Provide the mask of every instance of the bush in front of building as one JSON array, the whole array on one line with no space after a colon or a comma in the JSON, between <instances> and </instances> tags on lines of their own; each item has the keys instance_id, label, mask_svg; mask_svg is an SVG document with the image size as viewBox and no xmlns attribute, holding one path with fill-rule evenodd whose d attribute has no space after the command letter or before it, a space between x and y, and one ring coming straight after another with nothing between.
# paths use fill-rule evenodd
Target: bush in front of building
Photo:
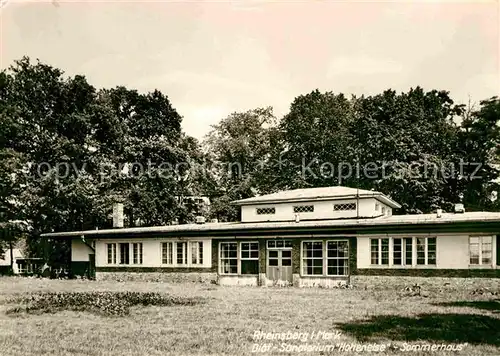
<instances>
[{"instance_id":1,"label":"bush in front of building","mask_svg":"<svg viewBox=\"0 0 500 356\"><path fill-rule=\"evenodd\" d=\"M53 313L65 310L90 312L105 316L120 316L129 315L131 306L172 306L176 305L189 306L201 303L204 300L200 298L188 298L163 294L155 292L63 292L59 293L51 292L45 293L35 293L25 296L19 297L14 301L21 305L7 311L8 314L16 314L25 312L30 314L45 313Z\"/></svg>"}]
</instances>

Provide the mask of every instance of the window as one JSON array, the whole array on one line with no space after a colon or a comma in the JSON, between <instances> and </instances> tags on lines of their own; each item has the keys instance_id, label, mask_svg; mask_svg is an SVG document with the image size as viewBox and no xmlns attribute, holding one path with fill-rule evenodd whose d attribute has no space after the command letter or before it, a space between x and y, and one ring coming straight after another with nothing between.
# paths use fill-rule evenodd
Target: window
<instances>
[{"instance_id":1,"label":"window","mask_svg":"<svg viewBox=\"0 0 500 356\"><path fill-rule=\"evenodd\" d=\"M314 212L314 205L302 205L300 206L294 206L293 209L294 213L307 213Z\"/></svg>"},{"instance_id":2,"label":"window","mask_svg":"<svg viewBox=\"0 0 500 356\"><path fill-rule=\"evenodd\" d=\"M187 265L187 260L188 262L187 255L187 242L176 242L176 259L177 265Z\"/></svg>"},{"instance_id":3,"label":"window","mask_svg":"<svg viewBox=\"0 0 500 356\"><path fill-rule=\"evenodd\" d=\"M327 274L331 276L343 276L348 275L348 256L349 250L347 241L327 241Z\"/></svg>"},{"instance_id":4,"label":"window","mask_svg":"<svg viewBox=\"0 0 500 356\"><path fill-rule=\"evenodd\" d=\"M389 238L381 238L379 239L371 239L371 265L389 265Z\"/></svg>"},{"instance_id":5,"label":"window","mask_svg":"<svg viewBox=\"0 0 500 356\"><path fill-rule=\"evenodd\" d=\"M220 274L238 274L238 253L237 255L238 244L235 242L224 242L220 244Z\"/></svg>"},{"instance_id":6,"label":"window","mask_svg":"<svg viewBox=\"0 0 500 356\"><path fill-rule=\"evenodd\" d=\"M241 274L258 274L259 268L259 246L257 242L241 242Z\"/></svg>"},{"instance_id":7,"label":"window","mask_svg":"<svg viewBox=\"0 0 500 356\"><path fill-rule=\"evenodd\" d=\"M173 242L165 242L167 243L162 243L162 264L171 265L173 264Z\"/></svg>"},{"instance_id":8,"label":"window","mask_svg":"<svg viewBox=\"0 0 500 356\"><path fill-rule=\"evenodd\" d=\"M417 265L436 265L436 238L416 238L417 263Z\"/></svg>"},{"instance_id":9,"label":"window","mask_svg":"<svg viewBox=\"0 0 500 356\"><path fill-rule=\"evenodd\" d=\"M396 265L402 265L403 263L403 250L402 239L393 239L393 264Z\"/></svg>"},{"instance_id":10,"label":"window","mask_svg":"<svg viewBox=\"0 0 500 356\"><path fill-rule=\"evenodd\" d=\"M107 263L110 264L116 264L116 244L114 243L110 243L112 244L107 244Z\"/></svg>"},{"instance_id":11,"label":"window","mask_svg":"<svg viewBox=\"0 0 500 356\"><path fill-rule=\"evenodd\" d=\"M302 241L302 275L319 276L347 276L349 273L349 245L347 240L333 240L329 241Z\"/></svg>"},{"instance_id":12,"label":"window","mask_svg":"<svg viewBox=\"0 0 500 356\"><path fill-rule=\"evenodd\" d=\"M436 263L436 238L427 238L427 264L431 265L435 265Z\"/></svg>"},{"instance_id":13,"label":"window","mask_svg":"<svg viewBox=\"0 0 500 356\"><path fill-rule=\"evenodd\" d=\"M238 244L237 242L224 242L220 244L220 257L219 262L221 274L258 274L259 270L259 242L242 242Z\"/></svg>"},{"instance_id":14,"label":"window","mask_svg":"<svg viewBox=\"0 0 500 356\"><path fill-rule=\"evenodd\" d=\"M491 265L492 261L492 236L471 236L469 241L470 261L470 265Z\"/></svg>"},{"instance_id":15,"label":"window","mask_svg":"<svg viewBox=\"0 0 500 356\"><path fill-rule=\"evenodd\" d=\"M133 264L142 264L143 262L143 244L141 243L133 243Z\"/></svg>"},{"instance_id":16,"label":"window","mask_svg":"<svg viewBox=\"0 0 500 356\"><path fill-rule=\"evenodd\" d=\"M202 265L203 263L203 242L199 241L194 241L196 242L191 242L191 263L194 265Z\"/></svg>"},{"instance_id":17,"label":"window","mask_svg":"<svg viewBox=\"0 0 500 356\"><path fill-rule=\"evenodd\" d=\"M26 273L26 268L25 264L21 263L16 264L18 265L18 270L20 274L22 274Z\"/></svg>"},{"instance_id":18,"label":"window","mask_svg":"<svg viewBox=\"0 0 500 356\"><path fill-rule=\"evenodd\" d=\"M413 252L412 254L413 248L413 239L411 238L404 238L405 248L404 252L405 256L405 264L408 265L412 265L413 261Z\"/></svg>"},{"instance_id":19,"label":"window","mask_svg":"<svg viewBox=\"0 0 500 356\"><path fill-rule=\"evenodd\" d=\"M416 265L429 266L436 265L437 252L436 237L402 237L400 238L376 238L370 239L370 259L372 265L383 265L404 266L412 266ZM389 246L392 242L391 256L389 256Z\"/></svg>"},{"instance_id":20,"label":"window","mask_svg":"<svg viewBox=\"0 0 500 356\"><path fill-rule=\"evenodd\" d=\"M204 256L203 241L192 241L188 242L184 241L177 241L173 242L163 242L161 245L162 265L178 266L189 267L194 265L197 266L203 265L204 261L203 254Z\"/></svg>"},{"instance_id":21,"label":"window","mask_svg":"<svg viewBox=\"0 0 500 356\"><path fill-rule=\"evenodd\" d=\"M276 211L274 207L268 207L266 208L256 208L256 211L257 215L268 215L275 214L275 210Z\"/></svg>"},{"instance_id":22,"label":"window","mask_svg":"<svg viewBox=\"0 0 500 356\"><path fill-rule=\"evenodd\" d=\"M385 215L386 208L383 206L381 210L382 215Z\"/></svg>"},{"instance_id":23,"label":"window","mask_svg":"<svg viewBox=\"0 0 500 356\"><path fill-rule=\"evenodd\" d=\"M302 246L303 270L303 275L323 275L323 241L304 241Z\"/></svg>"},{"instance_id":24,"label":"window","mask_svg":"<svg viewBox=\"0 0 500 356\"><path fill-rule=\"evenodd\" d=\"M379 203L375 203L375 211L379 211L380 209L380 204Z\"/></svg>"},{"instance_id":25,"label":"window","mask_svg":"<svg viewBox=\"0 0 500 356\"><path fill-rule=\"evenodd\" d=\"M393 265L407 265L412 266L412 238L393 238Z\"/></svg>"},{"instance_id":26,"label":"window","mask_svg":"<svg viewBox=\"0 0 500 356\"><path fill-rule=\"evenodd\" d=\"M269 240L267 243L267 247L271 249L287 249L292 248L292 241L290 240Z\"/></svg>"},{"instance_id":27,"label":"window","mask_svg":"<svg viewBox=\"0 0 500 356\"><path fill-rule=\"evenodd\" d=\"M352 210L356 210L356 203L341 203L339 204L334 204L334 211L341 211Z\"/></svg>"},{"instance_id":28,"label":"window","mask_svg":"<svg viewBox=\"0 0 500 356\"><path fill-rule=\"evenodd\" d=\"M129 243L121 243L119 244L120 250L120 264L129 264L129 259L130 255L129 248Z\"/></svg>"}]
</instances>

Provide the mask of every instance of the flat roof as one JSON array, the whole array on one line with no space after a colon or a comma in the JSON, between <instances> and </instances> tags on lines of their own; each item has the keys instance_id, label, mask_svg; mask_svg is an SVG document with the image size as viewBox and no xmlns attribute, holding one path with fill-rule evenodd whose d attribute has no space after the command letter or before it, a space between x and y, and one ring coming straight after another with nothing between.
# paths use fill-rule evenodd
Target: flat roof
<instances>
[{"instance_id":1,"label":"flat roof","mask_svg":"<svg viewBox=\"0 0 500 356\"><path fill-rule=\"evenodd\" d=\"M347 187L339 186L335 186L333 187L323 187L288 190L270 194L233 201L232 203L236 205L244 205L280 203L291 202L328 200L364 198L375 198L393 208L399 208L402 206L381 192Z\"/></svg>"},{"instance_id":2,"label":"flat roof","mask_svg":"<svg viewBox=\"0 0 500 356\"><path fill-rule=\"evenodd\" d=\"M164 233L182 233L195 232L199 233L210 232L228 232L242 230L274 230L300 228L300 229L311 228L376 227L381 227L394 225L405 226L425 225L434 224L447 224L471 222L471 223L490 222L500 222L500 212L468 212L464 213L444 213L438 218L436 214L397 215L372 218L350 219L320 220L305 220L298 222L293 221L279 222L255 222L243 223L239 222L221 223L189 224L145 227L119 228L96 230L76 231L45 233L40 236L45 237L73 237L90 235L94 236L105 235L112 235Z\"/></svg>"}]
</instances>

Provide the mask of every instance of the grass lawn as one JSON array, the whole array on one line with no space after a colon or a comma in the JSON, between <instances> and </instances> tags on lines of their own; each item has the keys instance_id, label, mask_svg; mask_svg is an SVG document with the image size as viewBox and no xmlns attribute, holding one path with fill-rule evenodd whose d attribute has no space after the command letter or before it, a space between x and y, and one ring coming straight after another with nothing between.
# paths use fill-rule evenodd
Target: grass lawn
<instances>
[{"instance_id":1,"label":"grass lawn","mask_svg":"<svg viewBox=\"0 0 500 356\"><path fill-rule=\"evenodd\" d=\"M142 355L231 355L254 354L297 355L379 354L402 355L500 355L500 304L498 295L486 294L480 295L472 294L469 288L424 289L425 296L414 296L401 292L400 286L385 286L381 288L357 289L318 289L227 287L198 284L177 284L134 282L102 282L78 280L49 280L14 277L1 277L0 282L0 356L31 355ZM178 297L205 298L202 304L187 305L132 307L129 315L112 317L86 312L65 310L53 313L7 313L17 305L13 297L35 292L87 292L91 291L135 292L159 292ZM254 340L255 331L267 333L302 333L308 340ZM346 352L341 349L327 349L326 344L339 346L343 343L386 348L384 352L352 351ZM462 351L401 351L410 344L415 349L426 344L462 347ZM334 339L310 339L312 335L317 336L320 331ZM316 347L307 352L289 345ZM255 344L263 347L262 352L251 352Z\"/></svg>"}]
</instances>

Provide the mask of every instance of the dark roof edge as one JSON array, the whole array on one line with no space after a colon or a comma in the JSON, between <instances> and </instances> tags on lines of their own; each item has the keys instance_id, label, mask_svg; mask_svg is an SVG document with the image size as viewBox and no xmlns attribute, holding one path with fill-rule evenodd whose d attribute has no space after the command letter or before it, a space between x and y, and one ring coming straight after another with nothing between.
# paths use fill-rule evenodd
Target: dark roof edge
<instances>
[{"instance_id":1,"label":"dark roof edge","mask_svg":"<svg viewBox=\"0 0 500 356\"><path fill-rule=\"evenodd\" d=\"M82 236L93 238L114 238L130 236L139 237L137 236L147 237L152 235L156 237L165 236L175 236L179 237L190 236L222 236L243 235L258 232L264 234L312 234L324 231L330 233L351 231L360 234L365 234L374 233L381 234L410 231L435 231L450 232L459 231L480 232L487 228L488 231L500 234L500 221L496 220L471 220L467 221L440 222L432 221L421 223L401 223L370 225L349 224L333 226L324 225L312 226L298 226L292 225L276 227L278 226L260 225L256 224L250 227L237 227L229 229L211 229L197 230L193 229L177 230L159 229L162 227L157 227L157 229L146 228L140 229L116 229L47 233L41 235L42 237L55 238L78 238Z\"/></svg>"}]
</instances>

